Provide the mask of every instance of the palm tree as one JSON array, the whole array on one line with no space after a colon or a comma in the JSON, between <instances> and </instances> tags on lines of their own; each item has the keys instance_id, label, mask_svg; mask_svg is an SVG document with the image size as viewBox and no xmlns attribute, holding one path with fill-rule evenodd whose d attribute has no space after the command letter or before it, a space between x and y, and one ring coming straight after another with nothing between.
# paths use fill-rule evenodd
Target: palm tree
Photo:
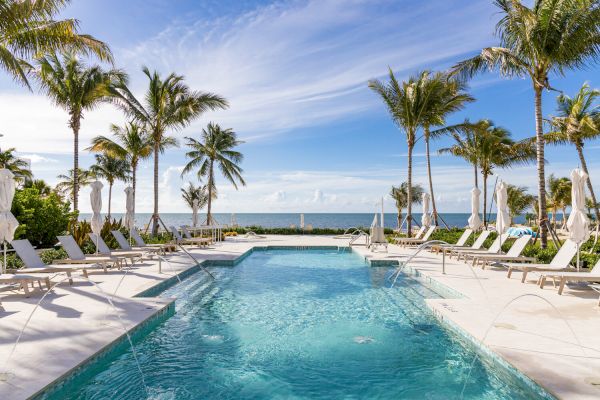
<instances>
[{"instance_id":1,"label":"palm tree","mask_svg":"<svg viewBox=\"0 0 600 400\"><path fill-rule=\"evenodd\" d=\"M385 83L378 80L373 80L369 81L369 87L380 96L387 108L394 122L403 130L406 137L407 147L407 188L408 198L412 198L412 155L416 139L417 130L423 125L427 117L425 110L430 89L427 84L429 76L429 72L425 71L420 73L416 76L411 77L406 81L400 84L394 75L393 71L389 69L389 82ZM407 203L407 223L408 235L410 238L412 227L412 202Z\"/></svg>"},{"instance_id":2,"label":"palm tree","mask_svg":"<svg viewBox=\"0 0 600 400\"><path fill-rule=\"evenodd\" d=\"M478 188L478 176L479 154L480 145L481 138L476 127L476 123L471 123L467 118L463 123L442 128L435 131L435 136L440 136L443 134L450 134L456 143L450 147L439 149L437 153L442 154L446 153L463 159L473 167L474 173L474 187Z\"/></svg>"},{"instance_id":3,"label":"palm tree","mask_svg":"<svg viewBox=\"0 0 600 400\"><path fill-rule=\"evenodd\" d=\"M66 51L77 53L92 54L104 61L112 61L112 55L107 45L91 36L78 33L79 22L74 19L55 19L70 2L69 0L54 0L50 1L28 0L0 0L0 66L17 81L29 87L27 74L32 68L28 61L42 54Z\"/></svg>"},{"instance_id":4,"label":"palm tree","mask_svg":"<svg viewBox=\"0 0 600 400\"><path fill-rule=\"evenodd\" d=\"M137 99L131 92L124 81L112 87L112 93L116 104L137 122L141 124L146 132L150 135L153 148L154 162L154 202L152 234L156 235L158 231L159 213L158 195L159 155L168 148L176 145L178 141L167 135L167 131L182 129L199 116L209 110L223 109L229 106L227 101L216 94L192 91L185 83L183 76L172 73L164 79L156 72L152 72L145 66L142 71L148 77L149 85L144 98L144 104Z\"/></svg>"},{"instance_id":5,"label":"palm tree","mask_svg":"<svg viewBox=\"0 0 600 400\"><path fill-rule=\"evenodd\" d=\"M536 197L526 192L528 188L521 186L517 186L508 184L507 187L507 204L509 212L510 218L510 224L513 224L514 217L521 215L527 211L532 205Z\"/></svg>"},{"instance_id":6,"label":"palm tree","mask_svg":"<svg viewBox=\"0 0 600 400\"><path fill-rule=\"evenodd\" d=\"M466 88L465 82L457 79L449 77L447 73L438 72L426 78L426 92L428 92L424 109L425 117L423 123L423 137L425 142L427 170L430 196L431 195L433 223L437 226L437 210L432 180L430 154L430 139L438 137L435 132L431 132L431 127L444 125L446 117L450 114L460 110L464 107L465 103L474 101L474 98L465 92Z\"/></svg>"},{"instance_id":7,"label":"palm tree","mask_svg":"<svg viewBox=\"0 0 600 400\"><path fill-rule=\"evenodd\" d=\"M237 191L239 183L245 187L245 181L241 175L243 171L239 165L243 159L243 154L233 149L245 142L237 140L237 134L230 129L223 129L217 124L211 122L202 132L200 141L190 137L186 137L186 146L190 149L186 154L186 158L190 159L182 171L182 175L189 173L192 169L197 168L197 177L200 179L206 178L206 183L208 196L207 203L207 224L212 224L211 206L216 187L215 172L217 168L225 178L233 185Z\"/></svg>"},{"instance_id":8,"label":"palm tree","mask_svg":"<svg viewBox=\"0 0 600 400\"><path fill-rule=\"evenodd\" d=\"M67 174L61 174L56 177L60 180L55 187L56 192L62 196L67 198L73 201L74 189L74 177L73 170L69 170ZM84 187L89 185L96 179L95 175L91 171L82 169L80 168L77 175L78 179L79 187Z\"/></svg>"},{"instance_id":9,"label":"palm tree","mask_svg":"<svg viewBox=\"0 0 600 400\"><path fill-rule=\"evenodd\" d=\"M550 121L553 131L544 135L545 141L551 144L564 144L569 143L574 145L578 154L582 169L588 174L587 184L593 204L597 203L596 198L588 171L586 160L583 153L583 148L586 140L592 140L600 137L600 104L595 104L596 99L600 96L600 90L591 90L588 85L584 84L580 89L575 97L571 98L563 94L557 96L558 116L552 117ZM596 220L600 222L600 211L597 205L594 207Z\"/></svg>"},{"instance_id":10,"label":"palm tree","mask_svg":"<svg viewBox=\"0 0 600 400\"><path fill-rule=\"evenodd\" d=\"M397 211L397 221L398 229L400 229L402 224L402 217L403 209L407 208L408 204L408 186L407 182L402 182L400 186L397 187L393 186L390 192L390 196L395 200ZM412 187L411 194L412 199L411 203L416 204L421 204L424 190L418 183Z\"/></svg>"},{"instance_id":11,"label":"palm tree","mask_svg":"<svg viewBox=\"0 0 600 400\"><path fill-rule=\"evenodd\" d=\"M514 165L526 163L532 160L535 156L535 151L530 141L526 141L515 143L511 138L510 132L501 127L494 125L492 121L483 119L474 123L462 124L450 127L448 129L454 131L452 135L457 143L452 147L439 150L441 153L460 154L461 145L464 141L459 132L468 132L465 136L474 137L477 145L475 149L476 166L480 169L483 179L483 192L484 226L487 222L487 181L489 176L493 174L493 169L497 167L504 168L510 167Z\"/></svg>"},{"instance_id":12,"label":"palm tree","mask_svg":"<svg viewBox=\"0 0 600 400\"><path fill-rule=\"evenodd\" d=\"M128 122L123 128L113 124L110 128L115 139L114 140L105 136L98 136L92 139L92 144L87 150L106 154L126 161L131 169L131 177L133 192L134 213L135 211L135 199L137 180L137 169L140 161L151 156L153 147L150 136L143 131L143 127L134 122Z\"/></svg>"},{"instance_id":13,"label":"palm tree","mask_svg":"<svg viewBox=\"0 0 600 400\"><path fill-rule=\"evenodd\" d=\"M112 191L114 183L119 180L125 182L127 182L130 178L130 164L125 160L105 154L97 154L95 157L97 163L90 167L90 172L94 174L98 178L103 178L109 183L108 210L107 216L110 221L111 215Z\"/></svg>"},{"instance_id":14,"label":"palm tree","mask_svg":"<svg viewBox=\"0 0 600 400\"><path fill-rule=\"evenodd\" d=\"M101 103L107 101L110 96L109 87L115 80L125 80L125 74L117 70L104 71L100 66L88 67L72 54L65 54L60 58L56 55L41 57L38 61L39 68L36 73L42 89L52 100L56 105L66 110L69 114L69 127L73 130L74 140L74 152L73 171L79 171L79 133L84 113L94 109ZM77 213L78 207L79 176L76 172L73 178L73 208Z\"/></svg>"},{"instance_id":15,"label":"palm tree","mask_svg":"<svg viewBox=\"0 0 600 400\"><path fill-rule=\"evenodd\" d=\"M588 213L591 219L592 213L592 209L598 208L599 204L593 201L592 198L588 197L586 197L585 205L588 210ZM596 219L596 223L597 222L600 220Z\"/></svg>"},{"instance_id":16,"label":"palm tree","mask_svg":"<svg viewBox=\"0 0 600 400\"><path fill-rule=\"evenodd\" d=\"M12 172L14 176L16 181L26 182L32 179L32 173L30 169L29 163L25 160L18 157L14 155L15 148L10 148L3 151L0 150L0 167L7 169Z\"/></svg>"},{"instance_id":17,"label":"palm tree","mask_svg":"<svg viewBox=\"0 0 600 400\"><path fill-rule=\"evenodd\" d=\"M547 220L545 186L544 139L542 121L542 93L544 89L552 89L548 78L551 73L564 74L565 70L584 66L587 59L596 60L600 57L600 3L596 0L535 0L532 8L525 6L521 0L495 0L495 4L500 8L502 16L496 27L500 41L500 46L484 48L479 55L456 64L453 68L454 72L470 77L490 69L498 69L501 75L507 77L517 77L530 76L535 96L536 149L538 176L538 195L541 241L542 248L547 247L547 227L540 222Z\"/></svg>"},{"instance_id":18,"label":"palm tree","mask_svg":"<svg viewBox=\"0 0 600 400\"><path fill-rule=\"evenodd\" d=\"M26 181L23 187L26 188L33 188L37 190L40 195L45 197L51 194L52 193L52 189L44 180L38 179L32 179L34 180L30 180Z\"/></svg>"},{"instance_id":19,"label":"palm tree","mask_svg":"<svg viewBox=\"0 0 600 400\"><path fill-rule=\"evenodd\" d=\"M208 203L208 192L206 186L196 186L190 181L187 188L181 188L182 197L186 203L190 208L193 208L193 204L195 200L197 200L199 209L204 208Z\"/></svg>"},{"instance_id":20,"label":"palm tree","mask_svg":"<svg viewBox=\"0 0 600 400\"><path fill-rule=\"evenodd\" d=\"M571 180L565 177L557 178L552 174L548 177L548 200L549 206L552 210L552 222L553 226L556 226L556 216L559 209L562 210L562 219L561 224L563 228L566 226L566 209L571 203Z\"/></svg>"}]
</instances>

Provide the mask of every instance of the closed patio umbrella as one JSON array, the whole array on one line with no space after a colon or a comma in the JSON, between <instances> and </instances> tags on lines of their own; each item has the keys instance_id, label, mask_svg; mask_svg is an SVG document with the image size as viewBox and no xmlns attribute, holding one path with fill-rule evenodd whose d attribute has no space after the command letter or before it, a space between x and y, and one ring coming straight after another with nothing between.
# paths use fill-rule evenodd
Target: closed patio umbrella
<instances>
[{"instance_id":1,"label":"closed patio umbrella","mask_svg":"<svg viewBox=\"0 0 600 400\"><path fill-rule=\"evenodd\" d=\"M192 202L192 224L194 228L196 228L198 221L198 215L199 203L198 199L194 199Z\"/></svg>"},{"instance_id":2,"label":"closed patio umbrella","mask_svg":"<svg viewBox=\"0 0 600 400\"><path fill-rule=\"evenodd\" d=\"M510 226L510 215L508 210L507 201L507 187L506 183L502 181L498 186L496 193L497 208L496 223L496 230L499 236L507 231ZM502 243L499 244L502 246Z\"/></svg>"},{"instance_id":3,"label":"closed patio umbrella","mask_svg":"<svg viewBox=\"0 0 600 400\"><path fill-rule=\"evenodd\" d=\"M300 229L304 229L305 222L304 221L304 215L302 212L300 215Z\"/></svg>"},{"instance_id":4,"label":"closed patio umbrella","mask_svg":"<svg viewBox=\"0 0 600 400\"><path fill-rule=\"evenodd\" d=\"M124 224L127 228L129 232L129 239L131 242L131 233L135 226L135 218L134 203L133 188L128 186L125 190L126 198L126 211L124 219Z\"/></svg>"},{"instance_id":5,"label":"closed patio umbrella","mask_svg":"<svg viewBox=\"0 0 600 400\"><path fill-rule=\"evenodd\" d=\"M429 213L429 207L430 195L427 193L423 193L422 198L422 205L423 207L421 221L422 226L427 227L431 226L431 217Z\"/></svg>"},{"instance_id":6,"label":"closed patio umbrella","mask_svg":"<svg viewBox=\"0 0 600 400\"><path fill-rule=\"evenodd\" d=\"M102 204L101 189L103 188L103 184L99 181L95 181L90 185L92 189L90 196L90 200L93 214L91 220L91 226L92 232L96 234L98 238L101 234L102 224L102 219L101 214ZM96 244L96 251L98 251L98 247Z\"/></svg>"},{"instance_id":7,"label":"closed patio umbrella","mask_svg":"<svg viewBox=\"0 0 600 400\"><path fill-rule=\"evenodd\" d=\"M471 207L472 211L470 216L468 220L468 224L469 228L475 231L479 229L482 225L482 221L479 213L480 197L481 191L477 188L473 188L471 191Z\"/></svg>"},{"instance_id":8,"label":"closed patio umbrella","mask_svg":"<svg viewBox=\"0 0 600 400\"><path fill-rule=\"evenodd\" d=\"M590 235L589 226L589 220L585 212L585 188L584 186L588 176L585 172L577 168L571 172L572 190L572 200L571 211L567 223L567 228L569 232L569 239L577 244L577 268L579 271L580 263L580 245L588 240Z\"/></svg>"},{"instance_id":9,"label":"closed patio umbrella","mask_svg":"<svg viewBox=\"0 0 600 400\"><path fill-rule=\"evenodd\" d=\"M11 207L15 192L15 185L14 176L11 171L4 169L0 169L0 238L3 242L4 252L4 260L2 270L4 274L6 271L6 243L13 240L15 231L19 225L17 220L11 212Z\"/></svg>"}]
</instances>

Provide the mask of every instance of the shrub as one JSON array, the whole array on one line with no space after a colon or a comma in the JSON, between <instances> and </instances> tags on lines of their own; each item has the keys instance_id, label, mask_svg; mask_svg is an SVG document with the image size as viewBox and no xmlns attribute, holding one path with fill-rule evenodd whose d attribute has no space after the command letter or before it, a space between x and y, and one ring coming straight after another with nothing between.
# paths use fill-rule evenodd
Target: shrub
<instances>
[{"instance_id":1,"label":"shrub","mask_svg":"<svg viewBox=\"0 0 600 400\"><path fill-rule=\"evenodd\" d=\"M15 234L15 239L27 239L35 246L47 247L55 244L57 240L56 236L60 235L66 232L69 221L75 217L74 213L70 212L70 204L53 192L46 196L41 196L37 188L27 188L16 191L12 206L12 212L20 224Z\"/></svg>"}]
</instances>

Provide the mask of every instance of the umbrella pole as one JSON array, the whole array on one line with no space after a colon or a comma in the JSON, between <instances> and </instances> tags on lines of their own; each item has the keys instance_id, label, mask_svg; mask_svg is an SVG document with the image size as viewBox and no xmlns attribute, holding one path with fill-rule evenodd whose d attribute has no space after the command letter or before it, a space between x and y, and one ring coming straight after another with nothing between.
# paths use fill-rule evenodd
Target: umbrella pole
<instances>
[{"instance_id":1,"label":"umbrella pole","mask_svg":"<svg viewBox=\"0 0 600 400\"><path fill-rule=\"evenodd\" d=\"M6 241L3 241L4 259L2 269L2 273L6 273L7 269L6 265L7 263L7 256Z\"/></svg>"},{"instance_id":2,"label":"umbrella pole","mask_svg":"<svg viewBox=\"0 0 600 400\"><path fill-rule=\"evenodd\" d=\"M580 272L580 245L578 242L577 247L577 264L576 262L577 271Z\"/></svg>"}]
</instances>

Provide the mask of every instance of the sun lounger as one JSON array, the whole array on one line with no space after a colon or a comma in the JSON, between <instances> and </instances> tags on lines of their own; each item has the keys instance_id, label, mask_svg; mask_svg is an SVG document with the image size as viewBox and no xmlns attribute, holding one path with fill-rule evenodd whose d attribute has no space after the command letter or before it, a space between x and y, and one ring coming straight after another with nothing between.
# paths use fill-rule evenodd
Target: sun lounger
<instances>
[{"instance_id":1,"label":"sun lounger","mask_svg":"<svg viewBox=\"0 0 600 400\"><path fill-rule=\"evenodd\" d=\"M564 289L564 287L567 281L592 282L600 282L600 259L589 272L577 272L547 273L542 274L540 278L540 288L543 288L547 279L552 278L556 287L556 279L560 280L558 294L561 295Z\"/></svg>"},{"instance_id":2,"label":"sun lounger","mask_svg":"<svg viewBox=\"0 0 600 400\"><path fill-rule=\"evenodd\" d=\"M78 263L72 262L68 264L60 264L56 259L54 264L48 265L43 262L31 244L26 238L21 240L15 240L11 242L11 245L25 266L25 267L15 272L20 273L43 273L47 274L64 272L69 278L69 284L73 283L71 273L75 271L81 271L86 278L88 277L87 269L97 269L99 268L97 264L86 261L83 263Z\"/></svg>"},{"instance_id":3,"label":"sun lounger","mask_svg":"<svg viewBox=\"0 0 600 400\"><path fill-rule=\"evenodd\" d=\"M120 251L131 252L136 252L140 254L144 257L152 258L156 254L164 254L165 252L164 248L158 247L140 247L138 246L134 247L130 246L128 241L123 234L123 233L117 230L113 230L111 233L117 242L120 248L119 253Z\"/></svg>"},{"instance_id":4,"label":"sun lounger","mask_svg":"<svg viewBox=\"0 0 600 400\"><path fill-rule=\"evenodd\" d=\"M138 248L148 250L155 248L160 249L164 253L168 251L177 251L176 245L172 243L156 244L146 244L142 237L136 229L130 231L131 238L135 241L136 247L131 247L134 249ZM123 238L127 244L128 244L124 236L119 231L119 233ZM120 246L125 249L122 245L120 240L117 240Z\"/></svg>"},{"instance_id":5,"label":"sun lounger","mask_svg":"<svg viewBox=\"0 0 600 400\"><path fill-rule=\"evenodd\" d=\"M473 251L481 249L484 243L492 232L487 230L483 230L471 246L456 246L442 247L443 252L450 255L459 251L464 250L473 250Z\"/></svg>"},{"instance_id":6,"label":"sun lounger","mask_svg":"<svg viewBox=\"0 0 600 400\"><path fill-rule=\"evenodd\" d=\"M565 271L569 269L569 265L574 256L576 255L577 247L575 243L567 239L549 264L531 264L521 263L523 264L515 263L500 263L508 268L508 278L510 278L513 271L522 271L523 274L521 282L525 282L528 272L533 271L543 272L546 271L552 272L553 271Z\"/></svg>"},{"instance_id":7,"label":"sun lounger","mask_svg":"<svg viewBox=\"0 0 600 400\"><path fill-rule=\"evenodd\" d=\"M425 226L421 226L413 238L416 239L421 239L426 230L426 228ZM392 240L394 243L400 240L407 239L406 237L393 237Z\"/></svg>"},{"instance_id":8,"label":"sun lounger","mask_svg":"<svg viewBox=\"0 0 600 400\"><path fill-rule=\"evenodd\" d=\"M95 244L98 254L105 256L112 256L123 257L130 260L131 264L135 264L136 259L142 260L143 256L143 253L138 251L128 250L114 250L110 249L102 237L93 233L89 233L90 240Z\"/></svg>"},{"instance_id":9,"label":"sun lounger","mask_svg":"<svg viewBox=\"0 0 600 400\"><path fill-rule=\"evenodd\" d=\"M69 259L59 260L54 260L58 264L82 264L86 263L91 264L98 264L106 273L109 266L116 266L120 268L124 259L124 257L95 255L85 255L74 239L71 235L66 235L62 236L57 236L58 240L69 256Z\"/></svg>"},{"instance_id":10,"label":"sun lounger","mask_svg":"<svg viewBox=\"0 0 600 400\"><path fill-rule=\"evenodd\" d=\"M176 243L181 244L195 245L202 246L208 246L209 241L207 239L201 238L193 238L191 239L187 238L183 238L177 229L173 226L171 226L170 229Z\"/></svg>"},{"instance_id":11,"label":"sun lounger","mask_svg":"<svg viewBox=\"0 0 600 400\"><path fill-rule=\"evenodd\" d=\"M484 254L473 256L473 266L481 265L484 270L487 265L489 265L500 262L535 262L535 257L529 257L521 256L521 254L531 239L532 235L523 235L514 242L506 254Z\"/></svg>"},{"instance_id":12,"label":"sun lounger","mask_svg":"<svg viewBox=\"0 0 600 400\"><path fill-rule=\"evenodd\" d=\"M430 248L430 251L436 253L436 254L440 252L445 248L460 248L465 247L464 245L473 232L473 230L471 229L466 229L459 238L455 244L443 244L435 245Z\"/></svg>"},{"instance_id":13,"label":"sun lounger","mask_svg":"<svg viewBox=\"0 0 600 400\"><path fill-rule=\"evenodd\" d=\"M11 284L19 284L21 289L23 289L26 297L30 296L29 284L33 284L37 282L43 291L41 282L44 281L49 291L51 287L51 283L50 278L48 274L13 274L9 273L7 274L0 274L0 283Z\"/></svg>"},{"instance_id":14,"label":"sun lounger","mask_svg":"<svg viewBox=\"0 0 600 400\"><path fill-rule=\"evenodd\" d=\"M184 225L180 227L186 239L196 240L197 239L204 239L204 241L208 244L212 243L212 238L208 238L196 237L192 236L192 235L187 228L188 227Z\"/></svg>"},{"instance_id":15,"label":"sun lounger","mask_svg":"<svg viewBox=\"0 0 600 400\"><path fill-rule=\"evenodd\" d=\"M478 255L483 255L485 254L494 255L499 253L501 249L501 244L505 243L509 236L506 232L503 234L498 236L492 243L488 249L483 248L474 250L468 249L465 250L461 249L456 250L451 253L451 256L456 255L458 261L462 258L466 261Z\"/></svg>"},{"instance_id":16,"label":"sun lounger","mask_svg":"<svg viewBox=\"0 0 600 400\"><path fill-rule=\"evenodd\" d=\"M436 226L429 226L424 235L420 239L414 238L399 238L395 240L397 244L401 246L401 247L412 246L417 246L424 243L428 241L431 235L432 235L436 228Z\"/></svg>"}]
</instances>

